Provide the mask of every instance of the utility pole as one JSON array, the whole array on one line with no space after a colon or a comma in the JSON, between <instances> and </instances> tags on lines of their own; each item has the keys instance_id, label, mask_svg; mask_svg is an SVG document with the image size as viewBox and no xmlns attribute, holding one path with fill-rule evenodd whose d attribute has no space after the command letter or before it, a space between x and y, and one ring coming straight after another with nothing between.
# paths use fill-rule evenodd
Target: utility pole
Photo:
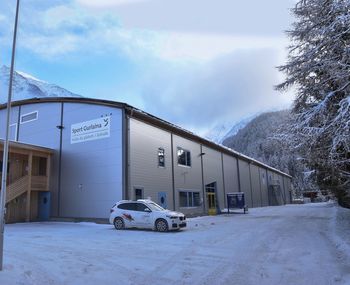
<instances>
[{"instance_id":1,"label":"utility pole","mask_svg":"<svg viewBox=\"0 0 350 285\"><path fill-rule=\"evenodd\" d=\"M5 211L7 184L7 176L8 160L9 138L9 133L10 117L11 107L12 91L13 79L14 67L15 55L17 32L17 28L19 9L20 0L17 0L16 12L14 29L13 44L12 49L11 64L9 80L8 97L7 105L6 128L6 134L4 143L3 154L2 173L2 177L0 197L0 271L4 270L3 269L4 233L4 228L5 220L4 222Z\"/></svg>"}]
</instances>

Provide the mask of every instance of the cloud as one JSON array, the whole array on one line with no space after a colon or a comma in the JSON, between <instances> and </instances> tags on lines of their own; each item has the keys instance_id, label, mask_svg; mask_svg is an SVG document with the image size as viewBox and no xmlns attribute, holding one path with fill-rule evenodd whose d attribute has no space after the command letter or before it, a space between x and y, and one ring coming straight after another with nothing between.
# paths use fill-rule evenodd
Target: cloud
<instances>
[{"instance_id":1,"label":"cloud","mask_svg":"<svg viewBox=\"0 0 350 285\"><path fill-rule=\"evenodd\" d=\"M126 101L160 117L196 131L207 128L221 121L235 121L250 114L287 105L291 102L291 94L281 95L273 90L273 85L282 81L281 75L274 67L283 63L285 56L284 48L286 41L280 32L282 24L275 24L280 20L279 9L286 8L287 3L277 0L239 2L224 0L219 2L194 0L190 1L160 1L156 0L134 1L119 1L59 0L54 1L40 0L28 0L21 11L20 24L20 31L18 39L19 48L34 54L48 64L53 61L59 62L69 60L71 55L90 63L99 64L97 70L104 72L103 66L107 63L92 61L101 54L104 59L119 57L132 66L134 74L127 74L129 66L125 66L125 86L122 86ZM89 88L96 90L102 88L109 90L108 94L121 94L114 82L104 82L105 86ZM12 28L6 19L13 17L5 13L5 20L8 26L0 26L0 37L9 36ZM90 83L86 77L75 84L102 84L98 82ZM79 91L79 86L75 86L75 92L92 96ZM270 14L266 13L267 6L271 8ZM269 14L275 18L268 22ZM109 99L121 100L119 98L105 97ZM106 78L114 78L107 73Z\"/></svg>"},{"instance_id":2,"label":"cloud","mask_svg":"<svg viewBox=\"0 0 350 285\"><path fill-rule=\"evenodd\" d=\"M68 53L73 52L77 50L81 43L81 39L71 34L67 34L44 36L38 35L24 34L21 38L21 44L20 42L21 47L25 48L34 52L42 57L49 59L53 57L57 57L66 55Z\"/></svg>"},{"instance_id":3,"label":"cloud","mask_svg":"<svg viewBox=\"0 0 350 285\"><path fill-rule=\"evenodd\" d=\"M61 60L64 56L75 55L93 55L113 53L120 54L136 59L153 50L158 37L155 33L148 31L131 30L123 28L118 21L118 19L107 14L94 15L78 6L73 4L61 3L44 8L42 6L40 9L32 5L24 5L20 17L18 39L18 46L40 57L50 61ZM6 42L10 45L11 31L11 24L8 20L6 23L7 27L0 29L0 37L2 33L7 38Z\"/></svg>"},{"instance_id":4,"label":"cloud","mask_svg":"<svg viewBox=\"0 0 350 285\"><path fill-rule=\"evenodd\" d=\"M131 29L124 26L120 21L118 13L111 13L110 5L117 6L124 0L114 1L92 1L88 0L64 1L56 1L50 5L45 2L38 0L43 5L34 5L33 0L28 0L32 5L24 5L21 11L19 39L18 44L22 47L38 55L51 60L61 60L62 56L75 53L90 54L98 54L112 52L116 54L123 54L134 60L150 57L173 61L207 61L240 49L247 49L268 48L277 46L281 47L285 45L281 36L273 35L260 35L220 34L192 32L189 24L189 30L185 32L151 30L146 28L140 29ZM149 0L144 3L137 3L142 0L127 1L128 5L156 5L160 11L162 4L155 0ZM93 9L83 9L92 5L98 5L104 8L102 13L95 13ZM215 25L215 18L208 21L211 25ZM208 5L208 1L204 1L204 6ZM191 9L196 16L196 9ZM182 24L181 17L177 23ZM230 2L224 4L230 7ZM167 19L162 19L165 24ZM197 22L192 18L193 23Z\"/></svg>"},{"instance_id":5,"label":"cloud","mask_svg":"<svg viewBox=\"0 0 350 285\"><path fill-rule=\"evenodd\" d=\"M160 33L164 36L158 38L158 50L154 51L158 56L166 60L193 60L201 62L210 60L235 51L244 49L248 50L252 50L270 48L282 48L286 45L284 39L280 37L242 36L218 35L206 34L174 33L167 32L169 33Z\"/></svg>"},{"instance_id":6,"label":"cloud","mask_svg":"<svg viewBox=\"0 0 350 285\"><path fill-rule=\"evenodd\" d=\"M273 85L278 84L278 72L274 69L273 65L278 63L278 55L274 49L266 49L262 50L237 51L218 58L204 65L179 67L171 65L155 66L144 80L144 85L142 89L143 108L151 113L187 128L197 131L206 129L219 122L231 120L233 122L247 115L288 105L291 101L290 94L282 95L273 90Z\"/></svg>"},{"instance_id":7,"label":"cloud","mask_svg":"<svg viewBox=\"0 0 350 285\"><path fill-rule=\"evenodd\" d=\"M295 6L295 0L247 0L243 1L227 0L214 1L210 0L160 0L134 1L120 0L112 1L76 0L76 3L88 9L93 13L100 13L102 11L117 15L124 27L129 28L135 28L148 29L158 31L167 31L185 33L223 34L240 36L245 35L258 36L272 36L281 35L284 29L289 25L291 18L288 8Z\"/></svg>"},{"instance_id":8,"label":"cloud","mask_svg":"<svg viewBox=\"0 0 350 285\"><path fill-rule=\"evenodd\" d=\"M113 7L117 7L121 5L127 5L141 2L145 2L149 0L101 0L95 1L97 0L77 0L77 4L78 2L80 5L92 8L97 8L104 9Z\"/></svg>"}]
</instances>

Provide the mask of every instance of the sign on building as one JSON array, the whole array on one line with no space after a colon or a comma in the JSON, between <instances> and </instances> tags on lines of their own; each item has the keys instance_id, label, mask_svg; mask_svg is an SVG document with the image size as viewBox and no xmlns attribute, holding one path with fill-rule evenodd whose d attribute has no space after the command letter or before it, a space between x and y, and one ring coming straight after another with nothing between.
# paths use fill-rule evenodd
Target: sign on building
<instances>
[{"instance_id":1,"label":"sign on building","mask_svg":"<svg viewBox=\"0 0 350 285\"><path fill-rule=\"evenodd\" d=\"M110 137L110 130L111 118L109 115L108 117L104 117L88 121L78 123L71 125L71 144L84 142L87 141L96 140L105 138Z\"/></svg>"},{"instance_id":2,"label":"sign on building","mask_svg":"<svg viewBox=\"0 0 350 285\"><path fill-rule=\"evenodd\" d=\"M245 204L245 199L244 192L233 192L231 193L227 193L227 205L228 213L229 213L231 209L243 209L245 214L248 210L248 208Z\"/></svg>"}]
</instances>

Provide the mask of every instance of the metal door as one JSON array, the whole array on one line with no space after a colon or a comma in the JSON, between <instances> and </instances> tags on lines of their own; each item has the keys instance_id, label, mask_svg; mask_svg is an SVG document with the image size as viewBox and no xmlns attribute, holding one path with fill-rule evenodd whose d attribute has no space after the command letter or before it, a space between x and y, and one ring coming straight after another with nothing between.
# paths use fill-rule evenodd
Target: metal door
<instances>
[{"instance_id":1,"label":"metal door","mask_svg":"<svg viewBox=\"0 0 350 285\"><path fill-rule=\"evenodd\" d=\"M50 209L51 193L49 192L39 192L38 195L38 219L41 221L48 221L50 217Z\"/></svg>"}]
</instances>

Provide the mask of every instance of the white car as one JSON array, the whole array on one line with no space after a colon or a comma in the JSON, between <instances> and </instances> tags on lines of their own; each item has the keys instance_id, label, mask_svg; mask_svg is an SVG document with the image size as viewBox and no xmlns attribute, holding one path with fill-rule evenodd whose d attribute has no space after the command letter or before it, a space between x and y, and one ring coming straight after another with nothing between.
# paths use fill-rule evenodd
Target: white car
<instances>
[{"instance_id":1,"label":"white car","mask_svg":"<svg viewBox=\"0 0 350 285\"><path fill-rule=\"evenodd\" d=\"M184 214L177 212L167 210L150 200L143 200L132 201L130 200L123 200L116 203L110 210L110 223L114 225L117 230L128 228L147 228L156 230L160 232L165 232L171 230L177 230L186 227L186 218Z\"/></svg>"}]
</instances>

